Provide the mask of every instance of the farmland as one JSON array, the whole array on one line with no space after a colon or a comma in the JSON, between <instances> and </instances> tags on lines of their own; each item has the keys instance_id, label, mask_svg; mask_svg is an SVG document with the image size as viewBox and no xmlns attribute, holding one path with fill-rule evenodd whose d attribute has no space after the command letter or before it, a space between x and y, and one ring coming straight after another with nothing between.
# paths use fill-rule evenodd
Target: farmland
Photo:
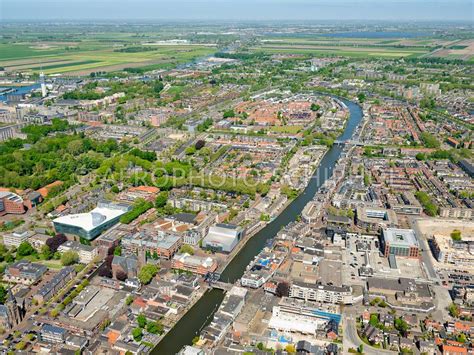
<instances>
[{"instance_id":1,"label":"farmland","mask_svg":"<svg viewBox=\"0 0 474 355\"><path fill-rule=\"evenodd\" d=\"M135 33L131 27L129 32L113 32L110 27L77 28L65 26L60 30L53 27L45 34L42 28L33 27L22 31L16 31L16 26L2 28L2 34L0 38L0 67L4 67L8 71L37 72L41 70L48 74L87 75L92 72L122 70L126 68L133 68L144 67L151 69L169 68L196 58L214 53L216 49L214 44L193 42L186 40L178 39L179 35L170 29L164 29L160 32L148 32L148 28L139 28Z\"/></svg>"},{"instance_id":2,"label":"farmland","mask_svg":"<svg viewBox=\"0 0 474 355\"><path fill-rule=\"evenodd\" d=\"M419 57L430 56L469 60L474 54L472 48L472 41L468 40L464 41L445 39L423 37L417 38L397 38L383 39L385 38L331 37L331 38L314 35L315 36L276 37L272 36L264 38L257 44L251 48L252 51L273 54L284 54L322 56L332 55L359 58L373 57L386 58Z\"/></svg>"},{"instance_id":3,"label":"farmland","mask_svg":"<svg viewBox=\"0 0 474 355\"><path fill-rule=\"evenodd\" d=\"M436 44L430 41L424 44L414 40L404 40L400 39L380 40L356 38L324 38L320 37L310 38L296 38L270 38L262 40L260 44L251 49L257 52L262 52L274 54L279 53L285 54L287 53L319 56L326 55L334 55L352 57L398 57L419 56L429 53Z\"/></svg>"},{"instance_id":4,"label":"farmland","mask_svg":"<svg viewBox=\"0 0 474 355\"><path fill-rule=\"evenodd\" d=\"M57 74L61 73L78 74L87 74L94 71L106 71L119 70L129 67L138 67L154 65L158 68L177 65L197 57L204 56L214 52L214 48L207 46L168 45L158 46L151 51L137 52L132 53L115 51L114 48L84 49L71 50L54 46L50 47L36 47L13 44L0 44L0 65L9 70L17 70L37 72L42 69L46 74Z\"/></svg>"}]
</instances>

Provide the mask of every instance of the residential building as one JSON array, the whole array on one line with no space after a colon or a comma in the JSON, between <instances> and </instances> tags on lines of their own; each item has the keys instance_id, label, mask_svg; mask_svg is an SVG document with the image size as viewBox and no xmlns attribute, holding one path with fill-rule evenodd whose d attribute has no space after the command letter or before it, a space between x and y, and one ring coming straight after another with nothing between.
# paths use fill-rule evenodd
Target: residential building
<instances>
[{"instance_id":1,"label":"residential building","mask_svg":"<svg viewBox=\"0 0 474 355\"><path fill-rule=\"evenodd\" d=\"M96 256L98 256L98 249L95 247L89 245L85 245L75 241L67 241L60 246L59 245L58 251L62 253L69 251L72 251L77 253L79 257L79 261L84 264L87 264L93 261Z\"/></svg>"},{"instance_id":2,"label":"residential building","mask_svg":"<svg viewBox=\"0 0 474 355\"><path fill-rule=\"evenodd\" d=\"M56 293L69 281L76 275L75 270L73 266L69 266L62 269L51 278L51 280L42 286L33 297L35 299L40 303L42 303L48 300Z\"/></svg>"},{"instance_id":3,"label":"residential building","mask_svg":"<svg viewBox=\"0 0 474 355\"><path fill-rule=\"evenodd\" d=\"M43 325L40 331L40 337L42 341L50 343L64 343L67 333L66 329L48 324L43 324Z\"/></svg>"},{"instance_id":4,"label":"residential building","mask_svg":"<svg viewBox=\"0 0 474 355\"><path fill-rule=\"evenodd\" d=\"M291 286L290 289L289 297L303 299L306 301L310 301L323 302L335 304L352 304L354 301L351 287L347 286L341 286L341 287L330 285L311 284L298 281L294 281Z\"/></svg>"},{"instance_id":5,"label":"residential building","mask_svg":"<svg viewBox=\"0 0 474 355\"><path fill-rule=\"evenodd\" d=\"M440 217L447 218L454 218L459 219L470 220L474 218L474 216L473 209L469 208L460 208L446 207L442 207L439 209L439 213Z\"/></svg>"},{"instance_id":6,"label":"residential building","mask_svg":"<svg viewBox=\"0 0 474 355\"><path fill-rule=\"evenodd\" d=\"M4 280L8 282L22 283L23 284L30 285L35 283L40 280L42 276L46 273L47 267L41 264L36 263L32 263L26 260L20 260L10 265L6 268L4 276Z\"/></svg>"}]
</instances>

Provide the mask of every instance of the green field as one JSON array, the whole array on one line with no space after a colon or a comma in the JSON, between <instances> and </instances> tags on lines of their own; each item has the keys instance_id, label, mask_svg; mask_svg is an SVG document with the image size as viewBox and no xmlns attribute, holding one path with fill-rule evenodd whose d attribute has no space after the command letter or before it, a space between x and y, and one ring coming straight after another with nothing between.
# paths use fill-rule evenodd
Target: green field
<instances>
[{"instance_id":1,"label":"green field","mask_svg":"<svg viewBox=\"0 0 474 355\"><path fill-rule=\"evenodd\" d=\"M330 55L352 57L385 57L390 58L414 56L418 56L426 54L435 48L435 41L431 40L419 41L421 40L393 39L386 40L359 38L327 38L314 36L316 37L275 37L265 38L261 40L260 44L250 48L256 52L263 52L273 54L281 53L284 54L297 54L321 56L326 55Z\"/></svg>"},{"instance_id":2,"label":"green field","mask_svg":"<svg viewBox=\"0 0 474 355\"><path fill-rule=\"evenodd\" d=\"M60 74L85 75L95 71L116 71L129 67L133 68L144 67L152 69L171 67L191 60L195 58L208 55L216 51L215 47L202 45L174 44L156 45L156 49L140 51L143 42L138 43L126 40L129 36L119 35L115 37L107 33L107 38L102 39L100 35L96 35L93 39L74 42L59 43L55 41L48 42L14 43L0 43L0 66L9 71L29 71L38 72L42 70L47 74ZM139 49L135 52L124 52L119 50L130 47ZM109 37L114 37L112 41Z\"/></svg>"},{"instance_id":3,"label":"green field","mask_svg":"<svg viewBox=\"0 0 474 355\"><path fill-rule=\"evenodd\" d=\"M366 57L390 57L394 58L399 57L418 56L426 53L427 52L404 50L399 49L397 50L391 50L380 48L359 48L353 49L345 47L343 48L330 48L308 47L303 48L299 47L291 47L291 48L283 46L280 47L276 46L258 46L251 49L256 52L260 52L272 54L299 54L319 56L327 56L327 55L363 58Z\"/></svg>"},{"instance_id":4,"label":"green field","mask_svg":"<svg viewBox=\"0 0 474 355\"><path fill-rule=\"evenodd\" d=\"M290 125L286 126L271 126L269 129L270 132L279 133L297 134L298 133L302 131L304 127L300 125Z\"/></svg>"}]
</instances>

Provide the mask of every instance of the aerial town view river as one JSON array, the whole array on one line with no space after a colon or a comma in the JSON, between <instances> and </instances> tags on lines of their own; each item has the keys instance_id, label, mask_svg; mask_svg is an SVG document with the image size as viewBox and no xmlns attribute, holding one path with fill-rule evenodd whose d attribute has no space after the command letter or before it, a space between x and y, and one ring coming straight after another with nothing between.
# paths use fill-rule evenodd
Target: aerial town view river
<instances>
[{"instance_id":1,"label":"aerial town view river","mask_svg":"<svg viewBox=\"0 0 474 355\"><path fill-rule=\"evenodd\" d=\"M228 265L221 275L221 280L230 283L236 282L244 273L247 266L262 249L268 241L276 235L281 228L291 222L296 220L307 203L312 200L315 194L325 181L332 176L332 172L343 150L343 146L334 144L322 159L311 180L303 192L282 211L274 220L248 240L246 244ZM213 314L218 308L224 297L224 291L213 289L206 293L180 320L170 331L151 353L154 354L173 354L178 352L184 345L191 344L193 339L205 326L211 322ZM364 116L360 106L346 99L341 100L349 109L350 115L343 133L339 138L340 142L353 138L356 129Z\"/></svg>"}]
</instances>

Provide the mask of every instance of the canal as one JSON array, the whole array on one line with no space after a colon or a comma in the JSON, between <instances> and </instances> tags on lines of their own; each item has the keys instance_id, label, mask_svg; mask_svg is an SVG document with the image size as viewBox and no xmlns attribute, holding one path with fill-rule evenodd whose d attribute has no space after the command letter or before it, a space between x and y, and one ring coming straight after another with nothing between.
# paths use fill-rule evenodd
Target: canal
<instances>
[{"instance_id":1,"label":"canal","mask_svg":"<svg viewBox=\"0 0 474 355\"><path fill-rule=\"evenodd\" d=\"M233 283L239 279L245 271L247 266L264 247L268 240L274 237L284 226L297 219L305 206L313 197L325 181L332 176L332 172L343 149L341 145L333 145L324 156L304 192L288 205L284 211L265 227L248 240L246 244L229 264L221 275L221 280ZM198 335L203 328L212 321L213 315L217 310L224 297L223 291L214 289L206 293L180 320L175 326L153 350L151 354L158 355L176 354L184 345L191 345L194 337ZM356 128L361 121L363 116L360 106L348 100L340 99L349 109L350 115L344 131L338 140L346 140L352 137Z\"/></svg>"}]
</instances>

